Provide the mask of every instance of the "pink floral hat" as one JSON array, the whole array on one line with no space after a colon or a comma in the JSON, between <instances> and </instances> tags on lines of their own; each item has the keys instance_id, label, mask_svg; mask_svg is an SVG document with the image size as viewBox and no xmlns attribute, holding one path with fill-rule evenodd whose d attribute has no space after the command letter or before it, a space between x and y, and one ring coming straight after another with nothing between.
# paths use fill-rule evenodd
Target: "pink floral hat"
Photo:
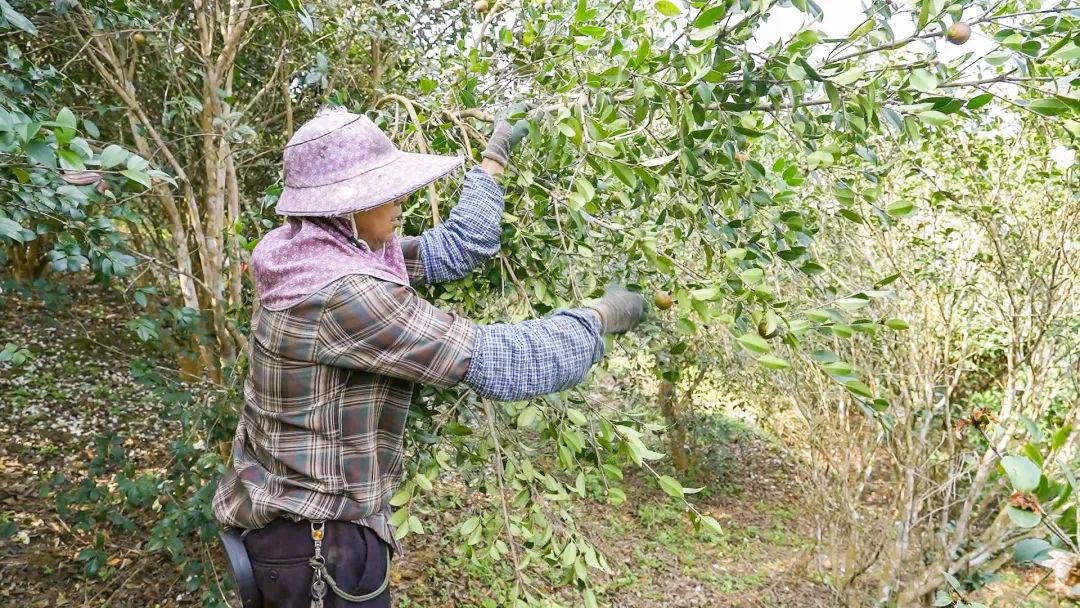
<instances>
[{"instance_id":1,"label":"pink floral hat","mask_svg":"<svg viewBox=\"0 0 1080 608\"><path fill-rule=\"evenodd\" d=\"M461 166L464 160L460 157L401 152L368 117L341 110L323 111L299 128L287 144L284 153L285 187L277 204L277 213L289 216L337 216L373 208L415 191Z\"/></svg>"}]
</instances>

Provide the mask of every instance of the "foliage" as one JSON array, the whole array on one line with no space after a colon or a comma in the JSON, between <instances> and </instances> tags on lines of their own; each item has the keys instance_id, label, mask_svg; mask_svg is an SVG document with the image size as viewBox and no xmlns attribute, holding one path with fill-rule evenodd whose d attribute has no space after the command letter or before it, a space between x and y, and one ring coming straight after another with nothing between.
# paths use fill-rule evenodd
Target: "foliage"
<instances>
[{"instance_id":1,"label":"foliage","mask_svg":"<svg viewBox=\"0 0 1080 608\"><path fill-rule=\"evenodd\" d=\"M472 3L323 5L171 2L30 2L21 14L2 4L5 22L23 32L9 50L0 115L5 180L19 185L0 198L0 237L11 252L32 239L48 242L48 250L19 253L33 264L46 254L54 271L88 268L104 279L132 274L132 299L147 312L129 329L180 358L184 371L223 385L224 397L189 408L196 431L178 440L174 465L163 479L173 499L150 542L202 577L199 557L185 542L209 536L205 481L218 466L230 432L217 423L242 372L252 290L244 274L247 253L273 224L280 149L294 128L324 102L370 113L403 148L476 157L493 112L520 98L535 102L531 132L508 177L502 253L466 280L428 290L430 300L485 321L525 318L596 297L608 279L671 293L676 305L636 335L608 345L624 362L694 394L694 370L710 370L731 344L738 360L774 371L781 384L796 379L857 410L867 423L865 455L903 435L897 430L930 423L880 365L846 356L892 340L912 323L894 311L941 268L928 261L896 268L833 254L837 234L867 230L866 251L899 232L924 199L937 206L955 200L944 190L927 190L928 159L990 166L1001 154L1001 143L972 146L947 157L930 154L959 128L987 126L982 117L1007 106L1025 114L1029 128L1079 136L1080 37L1075 11L1014 1L924 0L907 5L875 0L850 36L831 39L813 28L821 10L813 1L601 2L550 0L473 12ZM611 567L562 506L574 500L624 501L623 467L640 466L686 511L692 524L718 532L719 524L693 508L694 492L658 462L664 455L649 447L666 427L635 404L651 404L649 381L611 387L612 372L592 386L526 403L492 404L460 390L420 389L413 403L408 476L393 502L400 537L425 533L423 495L450 469L493 499L491 508L459 524L460 550L476 562L513 561L516 575L500 603L541 606L551 582L578 588L587 606L599 603L595 582ZM986 59L942 54L947 26L962 19L998 44ZM812 20L796 34L753 51L754 34L788 3ZM408 206L407 230L414 233L440 220L450 193L428 189ZM109 187L62 185L64 171L98 170ZM125 474L122 492L139 509L142 482ZM964 208L972 222L994 221L993 209ZM983 448L985 479L997 460ZM57 43L39 48L32 37L47 35ZM97 546L83 560L101 567ZM938 587L940 571L917 583ZM205 442L205 456L192 449L195 435Z\"/></svg>"}]
</instances>

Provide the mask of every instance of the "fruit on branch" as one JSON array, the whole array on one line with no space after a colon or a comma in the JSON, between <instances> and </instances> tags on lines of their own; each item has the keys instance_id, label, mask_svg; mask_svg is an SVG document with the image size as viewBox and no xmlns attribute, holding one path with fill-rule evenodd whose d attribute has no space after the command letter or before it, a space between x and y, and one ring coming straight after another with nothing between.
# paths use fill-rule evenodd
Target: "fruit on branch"
<instances>
[{"instance_id":1,"label":"fruit on branch","mask_svg":"<svg viewBox=\"0 0 1080 608\"><path fill-rule=\"evenodd\" d=\"M750 158L748 153L744 150L740 150L740 151L736 153L735 158L738 162L743 163L747 162Z\"/></svg>"},{"instance_id":2,"label":"fruit on branch","mask_svg":"<svg viewBox=\"0 0 1080 608\"><path fill-rule=\"evenodd\" d=\"M146 36L141 32L137 32L132 35L132 40L135 45L140 45L145 44L146 40Z\"/></svg>"},{"instance_id":3,"label":"fruit on branch","mask_svg":"<svg viewBox=\"0 0 1080 608\"><path fill-rule=\"evenodd\" d=\"M971 33L971 28L967 23L961 22L954 23L948 28L946 37L949 42L956 45L961 45L965 43L970 39Z\"/></svg>"},{"instance_id":4,"label":"fruit on branch","mask_svg":"<svg viewBox=\"0 0 1080 608\"><path fill-rule=\"evenodd\" d=\"M479 13L484 13L488 11L490 7L488 0L476 0L473 5L474 10L475 10Z\"/></svg>"},{"instance_id":5,"label":"fruit on branch","mask_svg":"<svg viewBox=\"0 0 1080 608\"><path fill-rule=\"evenodd\" d=\"M770 323L765 320L759 322L757 329L758 333L762 338L769 339L777 337L781 333L781 329L779 325L775 325L770 328Z\"/></svg>"},{"instance_id":6,"label":"fruit on branch","mask_svg":"<svg viewBox=\"0 0 1080 608\"><path fill-rule=\"evenodd\" d=\"M667 310L671 308L673 304L673 300L670 294L663 291L656 291L654 295L654 305L661 310Z\"/></svg>"}]
</instances>

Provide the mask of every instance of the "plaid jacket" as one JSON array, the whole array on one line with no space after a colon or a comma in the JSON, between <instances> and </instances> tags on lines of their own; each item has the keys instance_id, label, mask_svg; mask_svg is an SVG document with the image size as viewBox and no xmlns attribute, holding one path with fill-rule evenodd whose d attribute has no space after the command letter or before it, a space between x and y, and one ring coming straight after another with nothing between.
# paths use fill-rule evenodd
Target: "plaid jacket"
<instances>
[{"instance_id":1,"label":"plaid jacket","mask_svg":"<svg viewBox=\"0 0 1080 608\"><path fill-rule=\"evenodd\" d=\"M403 469L403 434L415 382L447 388L464 381L484 397L518 399L559 390L580 382L603 353L596 314L583 310L562 311L543 320L479 327L468 319L438 309L418 296L413 289L364 275L347 275L290 308L282 311L257 310L253 318L243 412L237 427L232 456L212 503L215 515L222 524L243 528L261 528L277 517L354 521L371 528L400 554L389 520L389 500L400 482ZM488 175L477 168L467 175L463 196L446 223L415 238L402 240L407 269L413 285L459 278L498 251L502 191Z\"/></svg>"}]
</instances>

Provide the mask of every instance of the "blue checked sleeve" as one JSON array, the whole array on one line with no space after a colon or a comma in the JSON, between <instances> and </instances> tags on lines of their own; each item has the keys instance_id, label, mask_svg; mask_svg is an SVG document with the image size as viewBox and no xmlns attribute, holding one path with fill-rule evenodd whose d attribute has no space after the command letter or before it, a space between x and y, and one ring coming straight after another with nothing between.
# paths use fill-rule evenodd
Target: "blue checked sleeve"
<instances>
[{"instance_id":1,"label":"blue checked sleeve","mask_svg":"<svg viewBox=\"0 0 1080 608\"><path fill-rule=\"evenodd\" d=\"M500 248L501 216L504 206L504 191L488 173L479 167L475 167L466 174L461 199L451 212L449 218L439 226L426 231L418 238L420 256L426 276L426 283L441 283L464 277L475 267L497 254Z\"/></svg>"},{"instance_id":2,"label":"blue checked sleeve","mask_svg":"<svg viewBox=\"0 0 1080 608\"><path fill-rule=\"evenodd\" d=\"M515 401L561 391L576 385L585 379L591 367L603 357L604 345L600 332L599 319L595 312L584 309L573 309L558 312L546 318L511 324L495 324L478 326L470 366L463 381L481 396L501 401Z\"/></svg>"}]
</instances>

